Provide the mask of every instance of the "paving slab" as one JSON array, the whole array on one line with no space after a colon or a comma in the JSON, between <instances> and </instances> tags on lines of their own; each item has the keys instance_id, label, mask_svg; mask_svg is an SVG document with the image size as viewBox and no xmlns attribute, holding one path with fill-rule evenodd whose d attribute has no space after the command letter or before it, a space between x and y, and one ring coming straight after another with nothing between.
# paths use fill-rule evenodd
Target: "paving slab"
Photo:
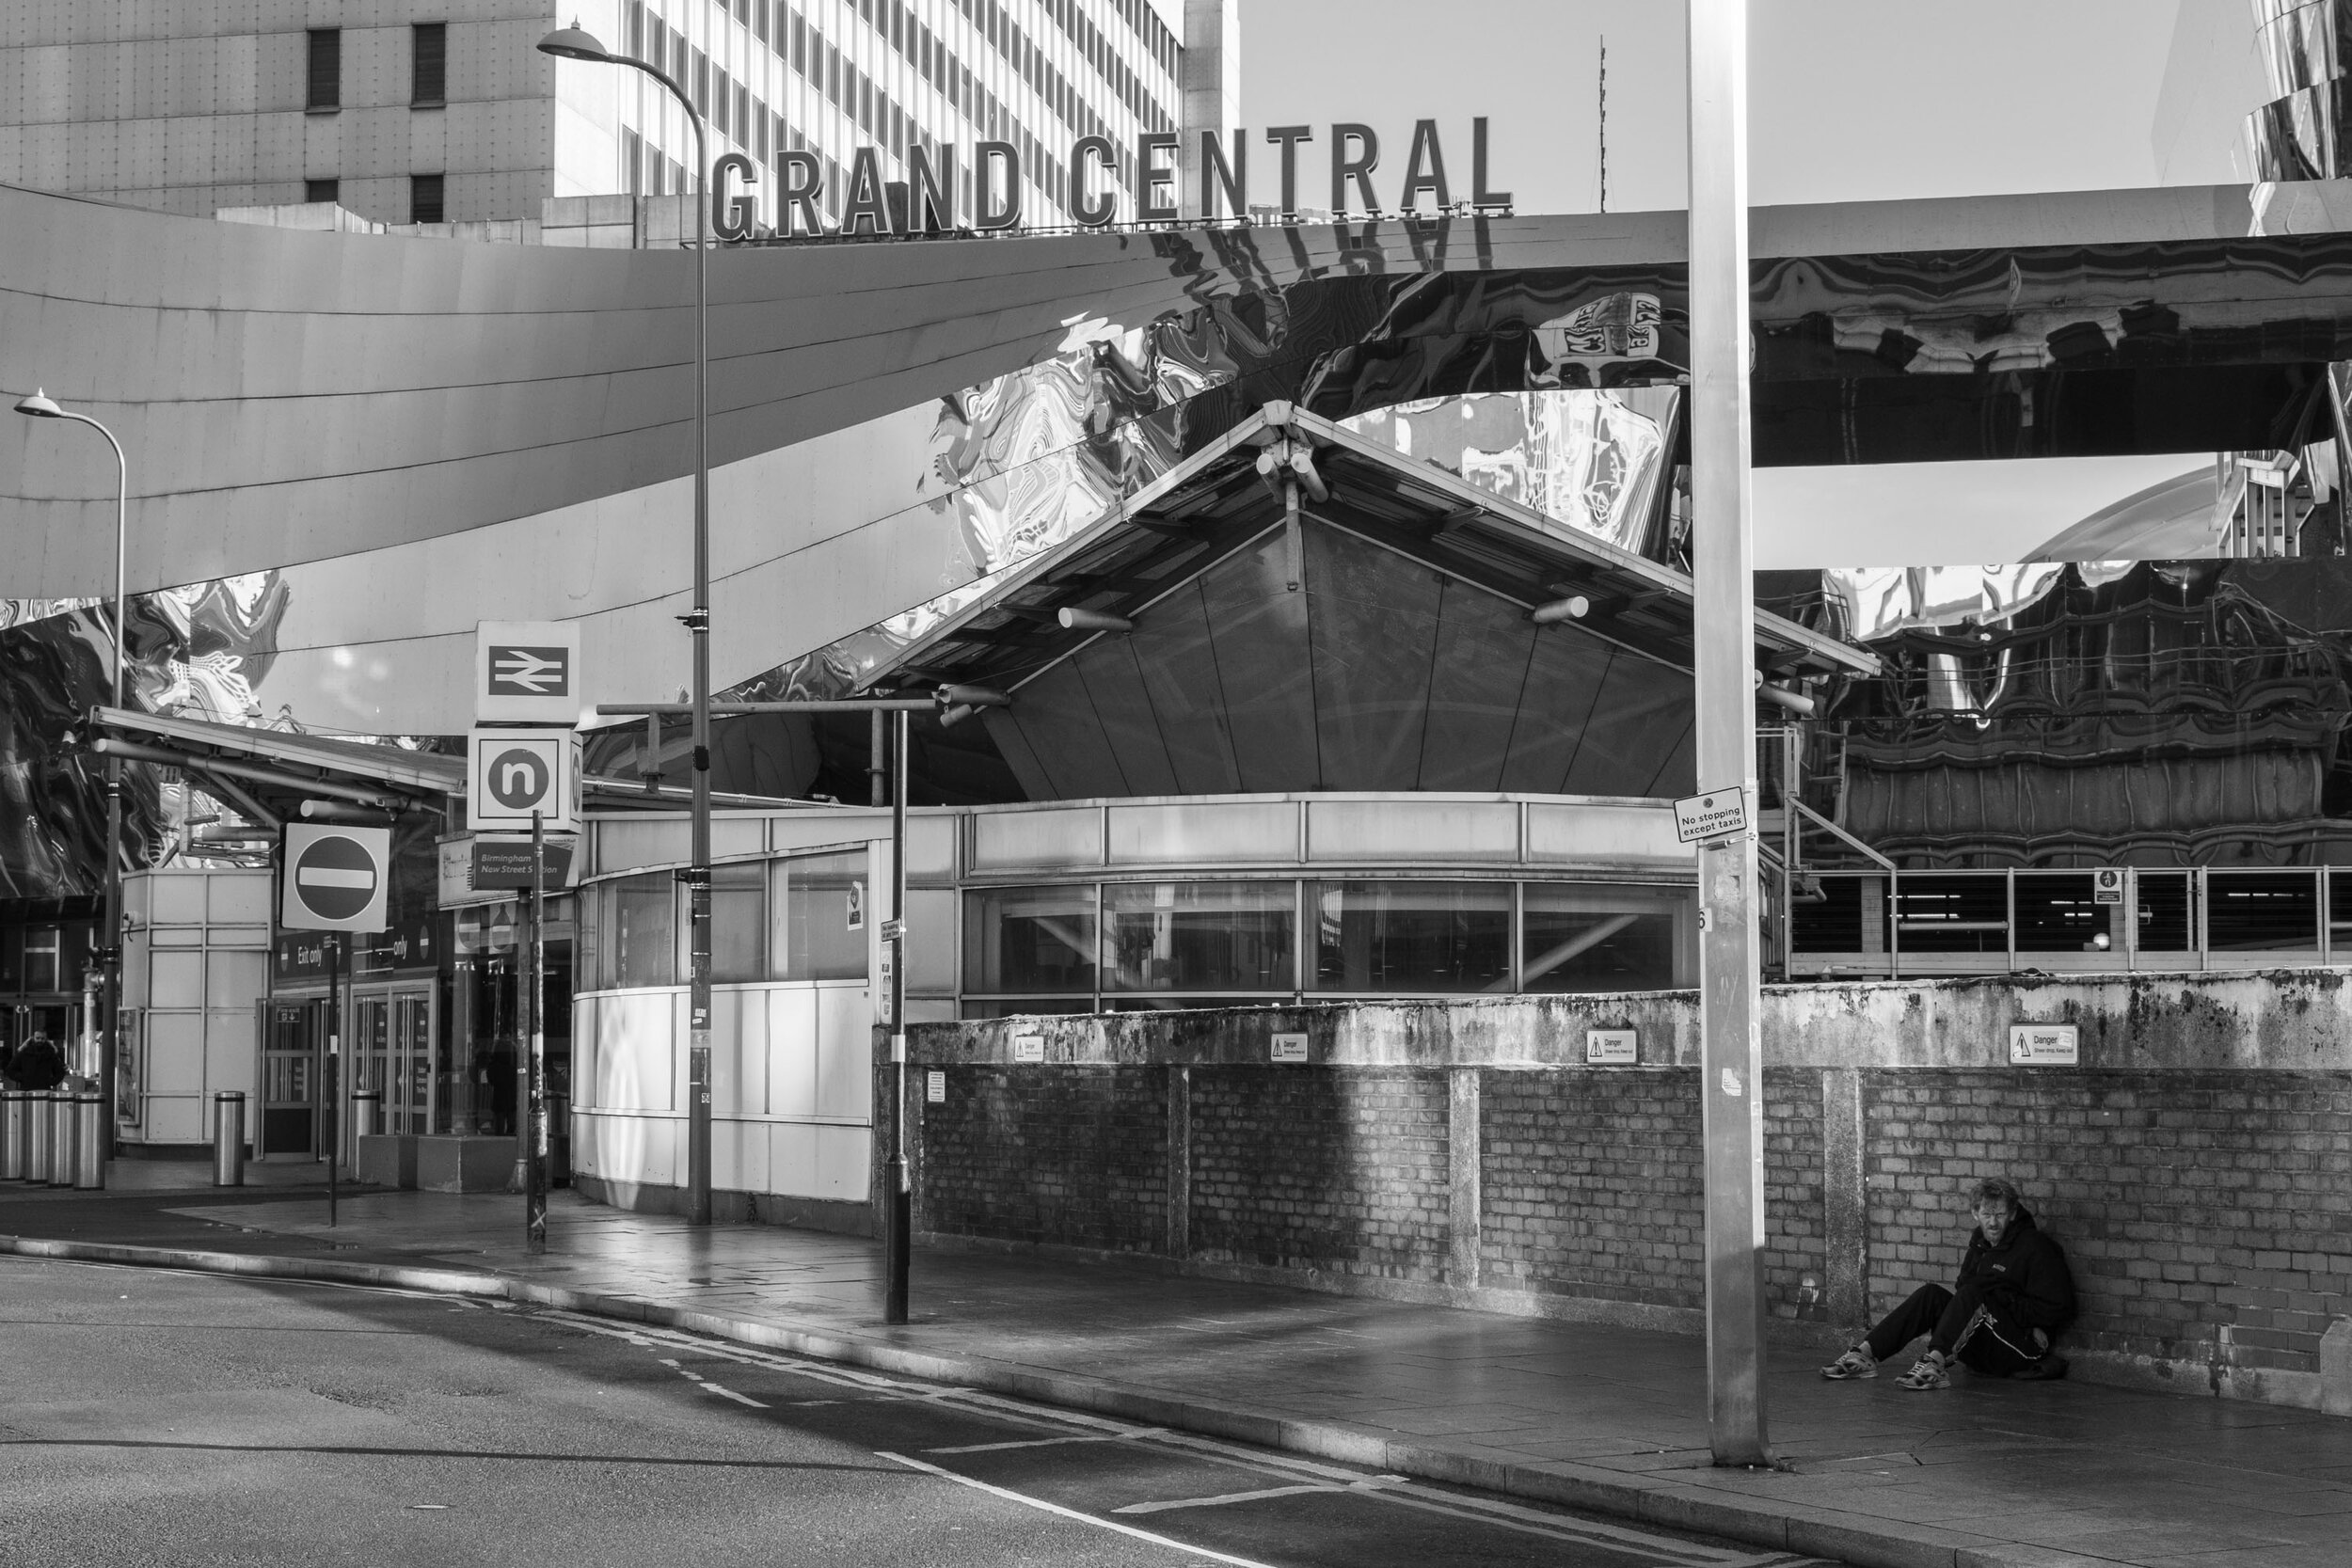
<instances>
[{"instance_id":1,"label":"paving slab","mask_svg":"<svg viewBox=\"0 0 2352 1568\"><path fill-rule=\"evenodd\" d=\"M1949 1391L1918 1395L1882 1380L1825 1384L1811 1354L1774 1349L1766 1380L1780 1469L1716 1469L1707 1446L1704 1344L1675 1334L1424 1307L1182 1275L1154 1261L923 1247L914 1254L909 1325L882 1323L879 1248L866 1240L765 1226L701 1227L554 1196L544 1257L524 1250L519 1199L504 1195L347 1192L330 1227L322 1193L72 1194L0 1191L0 1235L288 1259L290 1267L442 1268L738 1336L773 1335L1059 1401L1725 1533L1886 1568L2061 1568L2344 1564L2352 1495L2352 1422L2311 1412L2073 1383L2024 1384L1959 1377Z\"/></svg>"}]
</instances>

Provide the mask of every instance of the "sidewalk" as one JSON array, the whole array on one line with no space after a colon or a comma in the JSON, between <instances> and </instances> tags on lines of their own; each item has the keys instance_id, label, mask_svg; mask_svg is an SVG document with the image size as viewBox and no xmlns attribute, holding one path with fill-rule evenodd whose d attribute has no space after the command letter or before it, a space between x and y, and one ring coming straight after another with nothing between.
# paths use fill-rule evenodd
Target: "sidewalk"
<instances>
[{"instance_id":1,"label":"sidewalk","mask_svg":"<svg viewBox=\"0 0 2352 1568\"><path fill-rule=\"evenodd\" d=\"M1369 1464L1891 1568L2082 1568L2116 1562L2171 1568L2336 1568L2352 1560L2352 1422L2306 1411L2087 1386L1957 1380L1950 1392L1914 1395L1891 1381L1826 1385L1809 1354L1775 1353L1767 1386L1772 1433L1783 1472L1716 1471L1708 1462L1703 1345L1682 1336L1450 1310L1175 1276L1149 1264L918 1249L908 1327L880 1323L877 1247L867 1241L766 1227L691 1227L555 1195L545 1258L523 1252L519 1198L364 1191L343 1198L339 1227L326 1229L324 1194L68 1194L0 1188L0 1235L290 1258L312 1273L375 1267L467 1271L501 1276L520 1296L596 1308Z\"/></svg>"}]
</instances>

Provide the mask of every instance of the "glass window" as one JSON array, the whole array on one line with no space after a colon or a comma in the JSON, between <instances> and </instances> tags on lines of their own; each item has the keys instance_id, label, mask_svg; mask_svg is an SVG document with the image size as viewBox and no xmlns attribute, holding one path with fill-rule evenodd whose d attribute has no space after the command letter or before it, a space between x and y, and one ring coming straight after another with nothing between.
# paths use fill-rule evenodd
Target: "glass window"
<instances>
[{"instance_id":1,"label":"glass window","mask_svg":"<svg viewBox=\"0 0 2352 1568\"><path fill-rule=\"evenodd\" d=\"M2005 953L2009 944L2009 878L2004 872L1907 874L1899 878L1897 911L1899 943L1903 953Z\"/></svg>"},{"instance_id":2,"label":"glass window","mask_svg":"<svg viewBox=\"0 0 2352 1568\"><path fill-rule=\"evenodd\" d=\"M2190 871L2141 871L2135 872L2138 949L2143 952L2188 952L2196 946L2191 917Z\"/></svg>"},{"instance_id":3,"label":"glass window","mask_svg":"<svg viewBox=\"0 0 2352 1568\"><path fill-rule=\"evenodd\" d=\"M2312 949L2317 946L2318 901L2316 874L2309 869L2273 872L2207 872L2207 946L2209 951Z\"/></svg>"},{"instance_id":4,"label":"glass window","mask_svg":"<svg viewBox=\"0 0 2352 1568\"><path fill-rule=\"evenodd\" d=\"M607 908L612 911L606 953L610 965L609 983L619 988L675 985L676 883L672 874L666 871L624 879L607 884Z\"/></svg>"},{"instance_id":5,"label":"glass window","mask_svg":"<svg viewBox=\"0 0 2352 1568\"><path fill-rule=\"evenodd\" d=\"M1131 991L1292 990L1295 885L1289 882L1114 883L1104 888L1103 917L1106 932L1104 990Z\"/></svg>"},{"instance_id":6,"label":"glass window","mask_svg":"<svg viewBox=\"0 0 2352 1568\"><path fill-rule=\"evenodd\" d=\"M1696 931L1686 896L1622 888L1528 884L1523 893L1521 989L1528 992L1566 993L1670 990L1696 983L1690 949Z\"/></svg>"},{"instance_id":7,"label":"glass window","mask_svg":"<svg viewBox=\"0 0 2352 1568\"><path fill-rule=\"evenodd\" d=\"M796 857L771 866L770 977L794 980L866 978L867 971L867 920L873 916L866 855L863 851Z\"/></svg>"},{"instance_id":8,"label":"glass window","mask_svg":"<svg viewBox=\"0 0 2352 1568\"><path fill-rule=\"evenodd\" d=\"M1501 882L1321 882L1309 885L1316 921L1315 990L1411 993L1507 990L1510 983L1511 886Z\"/></svg>"},{"instance_id":9,"label":"glass window","mask_svg":"<svg viewBox=\"0 0 2352 1568\"><path fill-rule=\"evenodd\" d=\"M2061 953L2110 950L2113 939L2110 917L2116 907L2096 904L2093 874L2087 872L2045 873L2022 872L2015 877L2016 948L2018 952Z\"/></svg>"},{"instance_id":10,"label":"glass window","mask_svg":"<svg viewBox=\"0 0 2352 1568\"><path fill-rule=\"evenodd\" d=\"M340 29L312 29L308 32L306 106L311 109L334 109L340 107Z\"/></svg>"},{"instance_id":11,"label":"glass window","mask_svg":"<svg viewBox=\"0 0 2352 1568\"><path fill-rule=\"evenodd\" d=\"M763 863L736 863L712 867L712 979L717 983L757 981L767 977L764 950L767 932L766 867Z\"/></svg>"},{"instance_id":12,"label":"glass window","mask_svg":"<svg viewBox=\"0 0 2352 1568\"><path fill-rule=\"evenodd\" d=\"M417 24L412 30L412 103L420 105L438 104L444 102L446 89L446 24Z\"/></svg>"},{"instance_id":13,"label":"glass window","mask_svg":"<svg viewBox=\"0 0 2352 1568\"><path fill-rule=\"evenodd\" d=\"M1093 884L993 889L967 895L965 990L977 992L1091 992L1094 989L1096 924Z\"/></svg>"}]
</instances>

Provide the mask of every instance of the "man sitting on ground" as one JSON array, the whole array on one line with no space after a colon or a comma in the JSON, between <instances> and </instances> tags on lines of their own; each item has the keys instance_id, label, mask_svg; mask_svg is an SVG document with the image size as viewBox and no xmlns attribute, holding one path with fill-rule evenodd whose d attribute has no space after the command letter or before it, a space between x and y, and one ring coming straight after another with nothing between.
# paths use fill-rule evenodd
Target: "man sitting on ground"
<instances>
[{"instance_id":1,"label":"man sitting on ground","mask_svg":"<svg viewBox=\"0 0 2352 1568\"><path fill-rule=\"evenodd\" d=\"M2050 1348L2075 1314L2075 1295L2068 1265L2058 1243L2038 1228L2012 1183L1987 1178L1971 1189L1970 1207L1978 1227L1971 1235L1955 1289L1925 1284L1821 1373L1834 1380L1874 1377L1878 1366L1922 1334L1930 1336L1928 1351L1896 1381L1906 1389L1923 1391L1949 1387L1948 1367L1956 1359L1980 1374L2026 1379L2063 1378L2068 1363Z\"/></svg>"}]
</instances>

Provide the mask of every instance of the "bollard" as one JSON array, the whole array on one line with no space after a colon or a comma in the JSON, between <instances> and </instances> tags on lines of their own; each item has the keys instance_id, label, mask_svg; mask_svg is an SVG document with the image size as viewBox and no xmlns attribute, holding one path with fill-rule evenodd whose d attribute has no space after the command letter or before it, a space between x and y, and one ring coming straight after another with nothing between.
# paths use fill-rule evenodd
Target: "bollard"
<instances>
[{"instance_id":1,"label":"bollard","mask_svg":"<svg viewBox=\"0 0 2352 1568\"><path fill-rule=\"evenodd\" d=\"M76 1096L74 1107L76 1127L77 1154L72 1169L74 1188L81 1191L102 1190L105 1187L102 1118L104 1108L104 1097L94 1085Z\"/></svg>"},{"instance_id":2,"label":"bollard","mask_svg":"<svg viewBox=\"0 0 2352 1568\"><path fill-rule=\"evenodd\" d=\"M25 1119L27 1098L25 1091L14 1088L0 1089L0 1180L22 1180L24 1176L26 1150L26 1130Z\"/></svg>"},{"instance_id":3,"label":"bollard","mask_svg":"<svg viewBox=\"0 0 2352 1568\"><path fill-rule=\"evenodd\" d=\"M213 1185L224 1187L242 1186L244 1180L245 1146L244 1121L245 1096L241 1091L219 1091L215 1097L214 1162Z\"/></svg>"},{"instance_id":4,"label":"bollard","mask_svg":"<svg viewBox=\"0 0 2352 1568\"><path fill-rule=\"evenodd\" d=\"M75 1101L79 1082L70 1078L52 1092L50 1107L52 1130L46 1180L51 1187L72 1187L78 1152L77 1124L75 1117Z\"/></svg>"},{"instance_id":5,"label":"bollard","mask_svg":"<svg viewBox=\"0 0 2352 1568\"><path fill-rule=\"evenodd\" d=\"M53 1127L50 1112L51 1090L38 1089L27 1092L24 1097L25 1132L25 1158L21 1179L29 1183L43 1183L47 1182Z\"/></svg>"},{"instance_id":6,"label":"bollard","mask_svg":"<svg viewBox=\"0 0 2352 1568\"><path fill-rule=\"evenodd\" d=\"M357 1168L358 1139L377 1134L382 1129L382 1112L383 1091L376 1089L361 1089L351 1096L353 1138L351 1149L346 1153L344 1163L348 1168Z\"/></svg>"}]
</instances>

